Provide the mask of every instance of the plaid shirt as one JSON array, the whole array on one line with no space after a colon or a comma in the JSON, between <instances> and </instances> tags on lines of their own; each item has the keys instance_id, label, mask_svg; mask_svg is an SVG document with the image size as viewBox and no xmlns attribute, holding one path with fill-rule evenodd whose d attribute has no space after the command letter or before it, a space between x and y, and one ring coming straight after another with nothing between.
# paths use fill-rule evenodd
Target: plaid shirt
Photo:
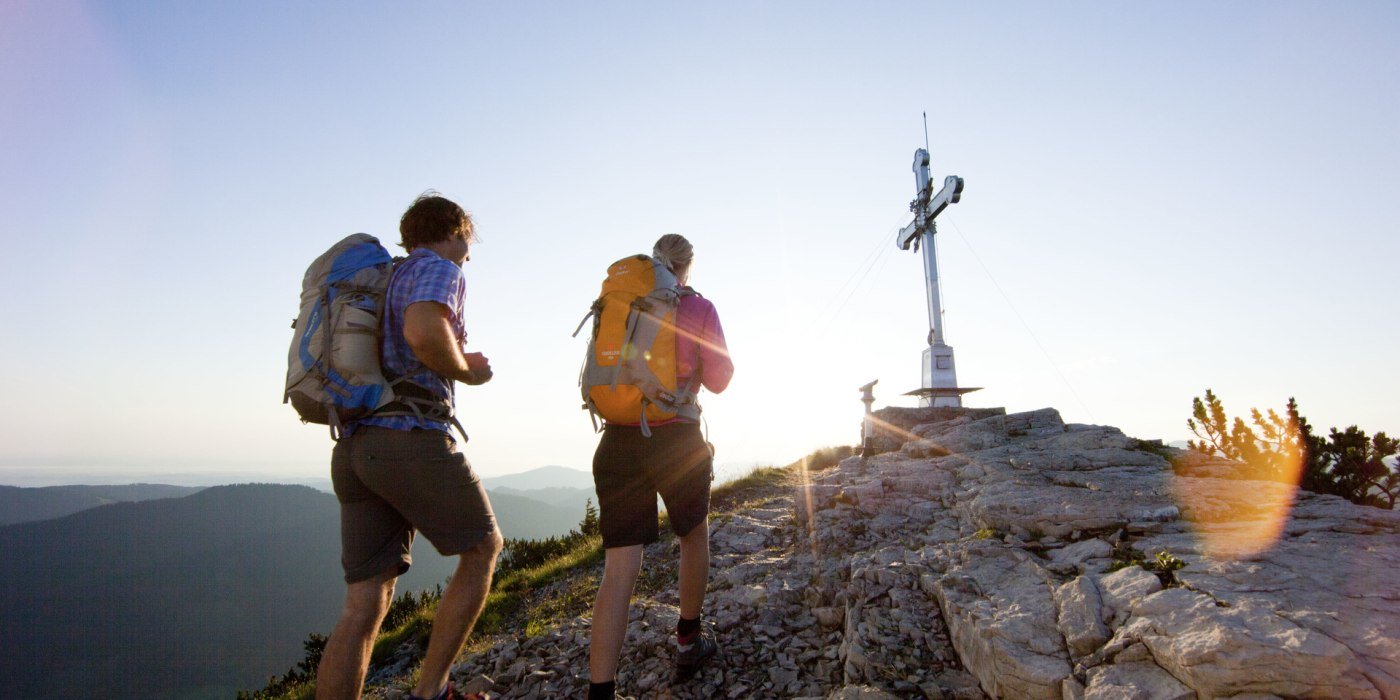
<instances>
[{"instance_id":1,"label":"plaid shirt","mask_svg":"<svg viewBox=\"0 0 1400 700\"><path fill-rule=\"evenodd\" d=\"M465 280L462 268L424 248L417 248L395 267L388 291L383 326L381 361L386 378L404 377L442 397L455 407L453 382L432 371L419 361L404 337L404 316L409 305L417 302L428 301L440 303L449 310L451 327L459 345L465 351L467 337L462 318L465 289ZM419 419L413 416L385 416L366 418L355 423L399 430L430 429L450 433L450 424L443 422Z\"/></svg>"}]
</instances>

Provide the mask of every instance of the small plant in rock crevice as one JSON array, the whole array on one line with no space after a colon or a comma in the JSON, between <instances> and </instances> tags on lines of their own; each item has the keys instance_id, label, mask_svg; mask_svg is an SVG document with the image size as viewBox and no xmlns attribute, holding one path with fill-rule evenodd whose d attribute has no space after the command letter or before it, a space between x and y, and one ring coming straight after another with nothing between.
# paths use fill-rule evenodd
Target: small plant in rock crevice
<instances>
[{"instance_id":1,"label":"small plant in rock crevice","mask_svg":"<svg viewBox=\"0 0 1400 700\"><path fill-rule=\"evenodd\" d=\"M1166 575L1175 581L1175 571L1185 568L1186 564L1182 559L1172 554L1167 550L1163 549L1155 554L1152 560L1144 564L1144 567L1160 576Z\"/></svg>"},{"instance_id":2,"label":"small plant in rock crevice","mask_svg":"<svg viewBox=\"0 0 1400 700\"><path fill-rule=\"evenodd\" d=\"M1150 558L1143 552L1134 548L1130 544L1123 542L1114 547L1112 558L1112 562L1106 571L1113 572L1132 566L1138 566L1156 575L1165 587L1174 587L1182 585L1175 572L1186 567L1186 562L1166 549L1160 550Z\"/></svg>"},{"instance_id":3,"label":"small plant in rock crevice","mask_svg":"<svg viewBox=\"0 0 1400 700\"><path fill-rule=\"evenodd\" d=\"M1121 542L1114 546L1112 553L1112 560L1107 569L1108 572L1115 572L1131 566L1140 565L1145 562L1145 555L1140 551L1135 549L1129 544L1125 542Z\"/></svg>"}]
</instances>

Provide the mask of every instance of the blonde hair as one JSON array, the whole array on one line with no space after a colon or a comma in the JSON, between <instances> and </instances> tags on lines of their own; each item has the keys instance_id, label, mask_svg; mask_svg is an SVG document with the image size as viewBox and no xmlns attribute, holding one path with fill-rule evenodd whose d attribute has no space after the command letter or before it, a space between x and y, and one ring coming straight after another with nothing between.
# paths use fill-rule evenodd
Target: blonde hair
<instances>
[{"instance_id":1,"label":"blonde hair","mask_svg":"<svg viewBox=\"0 0 1400 700\"><path fill-rule=\"evenodd\" d=\"M694 252L692 244L682 235L674 233L662 235L653 246L653 256L658 260L680 279L686 276L694 258Z\"/></svg>"}]
</instances>

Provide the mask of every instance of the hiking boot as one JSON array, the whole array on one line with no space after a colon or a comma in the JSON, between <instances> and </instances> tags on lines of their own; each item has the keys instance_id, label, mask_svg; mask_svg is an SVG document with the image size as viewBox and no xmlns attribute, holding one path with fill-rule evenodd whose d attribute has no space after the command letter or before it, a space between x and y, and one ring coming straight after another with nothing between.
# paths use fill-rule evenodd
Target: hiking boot
<instances>
[{"instance_id":1,"label":"hiking boot","mask_svg":"<svg viewBox=\"0 0 1400 700\"><path fill-rule=\"evenodd\" d=\"M690 679L698 672L705 662L717 653L718 648L716 642L702 631L697 633L691 642L687 644L677 643L676 666L676 676L674 682L679 683Z\"/></svg>"}]
</instances>

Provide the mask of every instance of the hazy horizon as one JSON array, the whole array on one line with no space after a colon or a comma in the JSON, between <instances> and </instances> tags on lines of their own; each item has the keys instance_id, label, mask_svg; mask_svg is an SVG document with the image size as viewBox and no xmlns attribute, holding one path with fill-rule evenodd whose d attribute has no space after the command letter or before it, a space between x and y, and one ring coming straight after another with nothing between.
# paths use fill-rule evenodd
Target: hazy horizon
<instances>
[{"instance_id":1,"label":"hazy horizon","mask_svg":"<svg viewBox=\"0 0 1400 700\"><path fill-rule=\"evenodd\" d=\"M235 470L142 470L136 467L127 472L81 465L41 466L14 466L0 465L0 486L37 487L77 485L118 485L138 483L164 484L184 486L211 486L247 483L270 483L305 484L324 481L329 486L330 476L328 465L323 475L291 474L275 471ZM569 469L587 474L587 470L561 465L544 465L508 474L493 475L489 478L515 475L553 467Z\"/></svg>"}]
</instances>

